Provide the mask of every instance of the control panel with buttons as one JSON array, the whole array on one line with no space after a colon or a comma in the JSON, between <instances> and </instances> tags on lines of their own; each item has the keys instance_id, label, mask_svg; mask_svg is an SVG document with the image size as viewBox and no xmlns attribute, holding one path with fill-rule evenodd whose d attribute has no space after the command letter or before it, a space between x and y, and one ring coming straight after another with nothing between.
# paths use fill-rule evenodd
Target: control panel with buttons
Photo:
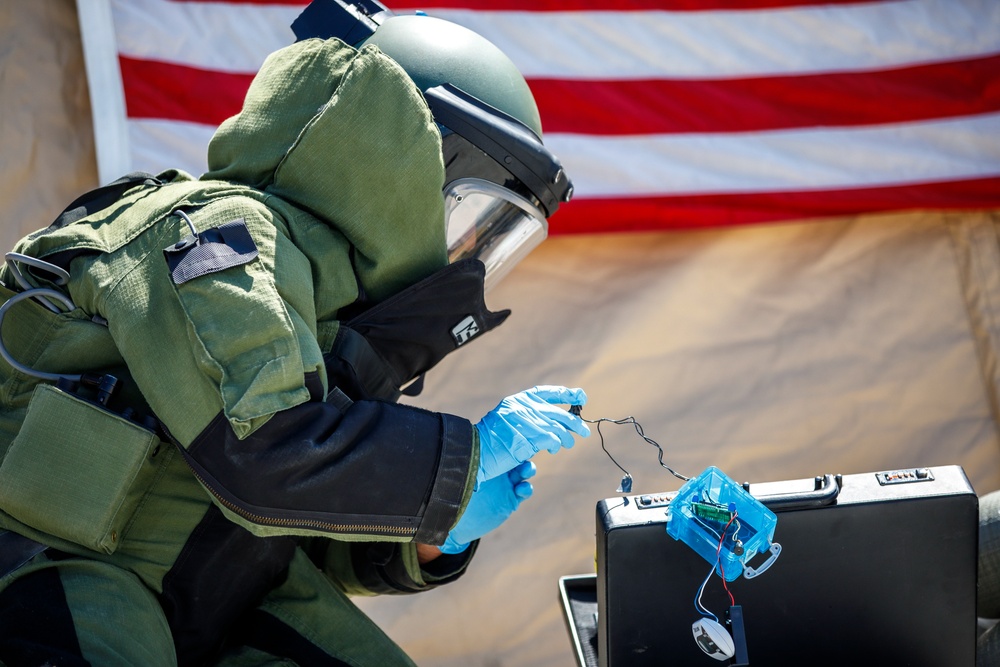
<instances>
[{"instance_id":1,"label":"control panel with buttons","mask_svg":"<svg viewBox=\"0 0 1000 667\"><path fill-rule=\"evenodd\" d=\"M885 485L915 482L934 481L934 476L929 468L910 468L876 473L876 477L880 485Z\"/></svg>"},{"instance_id":2,"label":"control panel with buttons","mask_svg":"<svg viewBox=\"0 0 1000 667\"><path fill-rule=\"evenodd\" d=\"M658 494L647 494L636 497L636 501L638 509L647 509L667 506L676 493L662 493Z\"/></svg>"}]
</instances>

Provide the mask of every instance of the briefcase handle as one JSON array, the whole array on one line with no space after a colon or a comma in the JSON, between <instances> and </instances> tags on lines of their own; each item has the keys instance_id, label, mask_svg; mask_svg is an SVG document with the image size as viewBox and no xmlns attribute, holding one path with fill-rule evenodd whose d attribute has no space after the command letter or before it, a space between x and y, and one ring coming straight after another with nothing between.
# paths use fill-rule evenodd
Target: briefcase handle
<instances>
[{"instance_id":1,"label":"briefcase handle","mask_svg":"<svg viewBox=\"0 0 1000 667\"><path fill-rule=\"evenodd\" d=\"M815 508L834 504L839 494L843 480L841 475L833 475L828 474L814 478L814 491L783 494L778 494L756 497L760 502L773 511L785 511ZM750 483L744 483L743 488L748 492L752 492Z\"/></svg>"}]
</instances>

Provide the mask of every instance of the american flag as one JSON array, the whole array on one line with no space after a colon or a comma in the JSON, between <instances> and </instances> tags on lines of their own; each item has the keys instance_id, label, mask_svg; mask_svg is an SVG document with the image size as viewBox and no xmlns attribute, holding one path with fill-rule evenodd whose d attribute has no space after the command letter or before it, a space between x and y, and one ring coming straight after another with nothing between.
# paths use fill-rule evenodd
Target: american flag
<instances>
[{"instance_id":1,"label":"american flag","mask_svg":"<svg viewBox=\"0 0 1000 667\"><path fill-rule=\"evenodd\" d=\"M994 0L548 0L386 0L395 13L425 12L471 28L499 46L523 72L537 98L547 145L559 156L575 184L575 197L551 220L551 233L630 231L745 224L890 210L995 208L1000 206L1000 2ZM295 41L289 26L307 3L303 0L78 0L95 121L100 175L105 182L134 169L153 171L176 166L197 175L205 170L206 145L218 123L238 112L250 80L269 53Z\"/></svg>"}]
</instances>

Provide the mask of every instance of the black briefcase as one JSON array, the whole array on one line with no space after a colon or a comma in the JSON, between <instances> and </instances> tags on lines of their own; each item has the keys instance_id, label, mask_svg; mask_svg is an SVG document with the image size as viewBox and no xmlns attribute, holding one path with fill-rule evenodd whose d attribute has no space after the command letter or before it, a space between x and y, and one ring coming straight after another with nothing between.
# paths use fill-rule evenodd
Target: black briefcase
<instances>
[{"instance_id":1,"label":"black briefcase","mask_svg":"<svg viewBox=\"0 0 1000 667\"><path fill-rule=\"evenodd\" d=\"M694 598L712 566L685 544L666 534L666 511L673 493L616 497L597 504L597 577L564 577L560 584L566 614L580 665L610 667L741 664L755 665L967 667L975 666L978 500L961 467L948 466L749 485L744 486L779 517L773 538L782 551L769 570L752 579L740 578L728 583L728 593L716 574L707 582L700 603L725 622L733 598L742 616L746 650L741 661L720 662L700 651L692 635L692 623L701 617Z\"/></svg>"}]
</instances>

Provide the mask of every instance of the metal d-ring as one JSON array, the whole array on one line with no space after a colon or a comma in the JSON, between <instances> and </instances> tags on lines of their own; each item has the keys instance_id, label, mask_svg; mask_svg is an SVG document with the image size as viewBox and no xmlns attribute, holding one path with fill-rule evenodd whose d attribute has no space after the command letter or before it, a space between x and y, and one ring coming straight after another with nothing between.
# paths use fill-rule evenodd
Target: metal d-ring
<instances>
[{"instance_id":1,"label":"metal d-ring","mask_svg":"<svg viewBox=\"0 0 1000 667\"><path fill-rule=\"evenodd\" d=\"M57 290L49 288L32 288L22 292L18 293L8 299L0 308L0 331L2 331L3 319L10 308L19 301L29 298L35 298L41 301L46 297L54 299L60 302L69 310L75 309L75 305L68 297ZM2 336L0 336L0 356L15 369L27 375L50 381L56 381L63 379L78 383L82 377L81 375L74 375L51 373L36 370L21 363L12 357L2 341Z\"/></svg>"},{"instance_id":2,"label":"metal d-ring","mask_svg":"<svg viewBox=\"0 0 1000 667\"><path fill-rule=\"evenodd\" d=\"M20 253L8 252L5 256L6 262L19 287L23 290L28 291L35 289L34 285L30 284L21 271L18 265L20 263L45 271L55 276L55 285L65 285L71 276L65 269L40 259ZM57 313L62 312L47 299L41 296L37 296L37 301L53 312Z\"/></svg>"}]
</instances>

